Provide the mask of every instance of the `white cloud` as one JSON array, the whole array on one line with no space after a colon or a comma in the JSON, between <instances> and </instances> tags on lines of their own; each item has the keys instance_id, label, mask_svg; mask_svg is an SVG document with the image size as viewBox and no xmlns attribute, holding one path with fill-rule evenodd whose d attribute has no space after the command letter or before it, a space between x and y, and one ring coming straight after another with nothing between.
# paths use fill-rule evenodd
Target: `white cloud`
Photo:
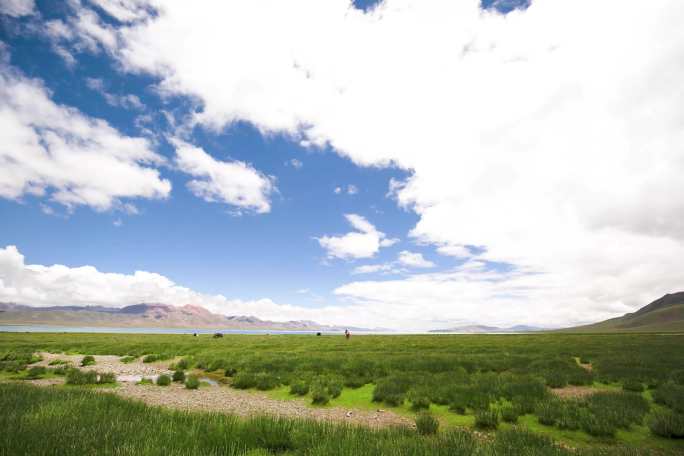
<instances>
[{"instance_id":1,"label":"white cloud","mask_svg":"<svg viewBox=\"0 0 684 456\"><path fill-rule=\"evenodd\" d=\"M137 271L131 274L102 272L92 266L71 267L57 264L49 266L36 264L26 264L24 257L15 246L0 247L0 302L11 302L40 307L74 305L100 305L110 307L120 307L147 302L152 302L173 305L198 305L214 312L226 315L253 315L263 319L281 321L306 319L326 324L350 324L354 321L362 321L368 312L360 307L356 313L353 307L331 306L316 309L276 303L267 298L248 301L201 293L178 284L158 273ZM352 317L347 313L352 310Z\"/></svg>"},{"instance_id":2,"label":"white cloud","mask_svg":"<svg viewBox=\"0 0 684 456\"><path fill-rule=\"evenodd\" d=\"M176 164L181 171L196 177L187 184L191 192L196 196L208 202L222 202L244 210L253 211L257 213L266 213L270 211L270 194L275 191L273 179L261 173L249 165L239 161L226 162L214 159L202 149L189 144L178 139L171 140L176 149Z\"/></svg>"},{"instance_id":3,"label":"white cloud","mask_svg":"<svg viewBox=\"0 0 684 456\"><path fill-rule=\"evenodd\" d=\"M338 186L339 187L335 187L334 192L336 194L340 194L342 192L342 188Z\"/></svg>"},{"instance_id":4,"label":"white cloud","mask_svg":"<svg viewBox=\"0 0 684 456\"><path fill-rule=\"evenodd\" d=\"M432 262L425 259L421 253L416 252L404 251L399 252L398 262L403 265L414 268L430 268L436 265Z\"/></svg>"},{"instance_id":5,"label":"white cloud","mask_svg":"<svg viewBox=\"0 0 684 456\"><path fill-rule=\"evenodd\" d=\"M90 89L99 93L104 97L106 102L111 106L119 107L127 109L136 109L141 110L145 108L138 96L133 94L119 95L112 94L107 91L103 80L98 78L86 78L86 84Z\"/></svg>"},{"instance_id":6,"label":"white cloud","mask_svg":"<svg viewBox=\"0 0 684 456\"><path fill-rule=\"evenodd\" d=\"M324 236L317 239L321 247L326 248L328 258L352 259L367 258L371 258L378 252L381 247L388 247L399 241L396 239L387 238L385 233L379 231L369 222L362 216L355 214L345 214L345 217L356 231L350 232L341 236Z\"/></svg>"},{"instance_id":7,"label":"white cloud","mask_svg":"<svg viewBox=\"0 0 684 456\"><path fill-rule=\"evenodd\" d=\"M35 4L34 0L0 0L0 14L3 14L15 17L18 17L35 14Z\"/></svg>"},{"instance_id":8,"label":"white cloud","mask_svg":"<svg viewBox=\"0 0 684 456\"><path fill-rule=\"evenodd\" d=\"M3 139L0 149L0 197L19 200L24 194L47 198L70 208L80 205L86 205L98 210L129 207L122 200L130 198L165 198L170 194L171 182L162 178L153 166L163 164L164 158L154 152L146 139L123 135L103 120L87 117L74 108L54 103L48 91L39 80L28 79L7 65L0 65L0 133Z\"/></svg>"},{"instance_id":9,"label":"white cloud","mask_svg":"<svg viewBox=\"0 0 684 456\"><path fill-rule=\"evenodd\" d=\"M263 132L287 132L308 146L328 146L364 167L394 165L412 171L411 178L392 189L398 203L421 216L412 233L419 241L436 244L442 253L464 255L463 245L483 247L485 259L506 262L541 273L525 278L527 289L518 299L521 316L545 304L558 319L572 311L589 319L606 314L602 309L633 309L654 297L681 287L684 253L684 161L682 157L684 105L684 59L684 4L679 0L533 1L527 10L504 15L480 10L480 1L437 1L386 0L367 14L354 10L348 0L327 1L271 2L265 15L263 5L252 2L225 2L201 9L184 0L158 2L159 16L119 30L110 48L126 70L155 74L167 92L194 96L205 104L194 120L217 130L237 120L251 121ZM406 279L417 301L440 310L457 298L451 293L437 294ZM475 314L491 314L503 304L499 300L481 300ZM369 299L376 297L372 290L355 285L355 296L368 289ZM105 26L101 42L112 42ZM475 281L468 286L486 288L486 283ZM97 35L83 26L86 38Z\"/></svg>"},{"instance_id":10,"label":"white cloud","mask_svg":"<svg viewBox=\"0 0 684 456\"><path fill-rule=\"evenodd\" d=\"M441 254L446 256L461 257L467 257L471 256L471 252L466 246L454 244L444 244L446 245L441 245L437 247L437 252Z\"/></svg>"},{"instance_id":11,"label":"white cloud","mask_svg":"<svg viewBox=\"0 0 684 456\"><path fill-rule=\"evenodd\" d=\"M358 193L358 187L352 184L351 184L347 186L347 194L350 195L354 195Z\"/></svg>"},{"instance_id":12,"label":"white cloud","mask_svg":"<svg viewBox=\"0 0 684 456\"><path fill-rule=\"evenodd\" d=\"M380 264L374 264L357 266L352 270L352 274L368 274L381 272L386 273L391 272L395 272L393 264L389 263L384 263Z\"/></svg>"}]
</instances>

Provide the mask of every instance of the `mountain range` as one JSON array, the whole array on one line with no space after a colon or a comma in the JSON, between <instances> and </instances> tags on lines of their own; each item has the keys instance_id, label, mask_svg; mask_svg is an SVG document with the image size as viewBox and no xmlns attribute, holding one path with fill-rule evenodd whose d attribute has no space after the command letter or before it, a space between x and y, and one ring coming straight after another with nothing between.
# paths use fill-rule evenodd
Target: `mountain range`
<instances>
[{"instance_id":1,"label":"mountain range","mask_svg":"<svg viewBox=\"0 0 684 456\"><path fill-rule=\"evenodd\" d=\"M0 324L36 325L121 327L159 327L176 328L262 330L316 331L342 331L346 329L354 331L371 331L364 328L331 326L305 320L280 322L262 320L253 316L227 316L213 313L200 306L187 305L177 306L155 303L141 303L119 308L96 306L69 306L35 307L11 303L0 303Z\"/></svg>"},{"instance_id":2,"label":"mountain range","mask_svg":"<svg viewBox=\"0 0 684 456\"><path fill-rule=\"evenodd\" d=\"M684 331L684 292L667 294L634 312L593 324L569 328L562 331L583 332L679 332Z\"/></svg>"}]
</instances>

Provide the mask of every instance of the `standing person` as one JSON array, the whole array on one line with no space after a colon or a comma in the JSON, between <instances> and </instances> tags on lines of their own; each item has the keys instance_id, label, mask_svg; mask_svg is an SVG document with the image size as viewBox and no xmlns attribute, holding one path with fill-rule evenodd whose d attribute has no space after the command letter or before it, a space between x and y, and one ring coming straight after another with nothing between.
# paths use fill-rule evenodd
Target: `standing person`
<instances>
[{"instance_id":1,"label":"standing person","mask_svg":"<svg viewBox=\"0 0 684 456\"><path fill-rule=\"evenodd\" d=\"M348 341L349 340L351 335L349 331L350 330L345 329L345 337Z\"/></svg>"}]
</instances>

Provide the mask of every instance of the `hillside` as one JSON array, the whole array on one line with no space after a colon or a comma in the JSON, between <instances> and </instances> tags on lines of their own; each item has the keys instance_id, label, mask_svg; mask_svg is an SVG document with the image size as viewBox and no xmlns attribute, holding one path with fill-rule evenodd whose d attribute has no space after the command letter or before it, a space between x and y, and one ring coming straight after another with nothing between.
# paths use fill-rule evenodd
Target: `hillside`
<instances>
[{"instance_id":1,"label":"hillside","mask_svg":"<svg viewBox=\"0 0 684 456\"><path fill-rule=\"evenodd\" d=\"M594 324L565 329L562 331L585 332L684 332L684 292L677 292L663 296L635 312Z\"/></svg>"},{"instance_id":2,"label":"hillside","mask_svg":"<svg viewBox=\"0 0 684 456\"><path fill-rule=\"evenodd\" d=\"M21 325L41 325L103 327L129 327L202 328L254 330L324 331L342 331L346 328L324 325L311 321L295 321L277 322L262 320L252 316L227 316L213 313L202 307L189 305L180 306L152 303L142 303L119 308L113 308L98 306L73 306L35 307L11 303L0 303L0 324ZM365 328L348 328L349 330L363 331Z\"/></svg>"}]
</instances>

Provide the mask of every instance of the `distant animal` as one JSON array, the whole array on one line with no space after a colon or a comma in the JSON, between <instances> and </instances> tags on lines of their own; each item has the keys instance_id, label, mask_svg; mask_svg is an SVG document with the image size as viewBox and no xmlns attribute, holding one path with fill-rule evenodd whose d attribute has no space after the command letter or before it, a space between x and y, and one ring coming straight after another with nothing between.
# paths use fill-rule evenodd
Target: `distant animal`
<instances>
[{"instance_id":1,"label":"distant animal","mask_svg":"<svg viewBox=\"0 0 684 456\"><path fill-rule=\"evenodd\" d=\"M221 333L215 333L213 336L213 338L222 338L223 336L223 334Z\"/></svg>"},{"instance_id":2,"label":"distant animal","mask_svg":"<svg viewBox=\"0 0 684 456\"><path fill-rule=\"evenodd\" d=\"M317 332L316 335L317 336L321 336L322 335L321 332Z\"/></svg>"},{"instance_id":3,"label":"distant animal","mask_svg":"<svg viewBox=\"0 0 684 456\"><path fill-rule=\"evenodd\" d=\"M197 337L197 333L193 333L193 336L196 337Z\"/></svg>"}]
</instances>

